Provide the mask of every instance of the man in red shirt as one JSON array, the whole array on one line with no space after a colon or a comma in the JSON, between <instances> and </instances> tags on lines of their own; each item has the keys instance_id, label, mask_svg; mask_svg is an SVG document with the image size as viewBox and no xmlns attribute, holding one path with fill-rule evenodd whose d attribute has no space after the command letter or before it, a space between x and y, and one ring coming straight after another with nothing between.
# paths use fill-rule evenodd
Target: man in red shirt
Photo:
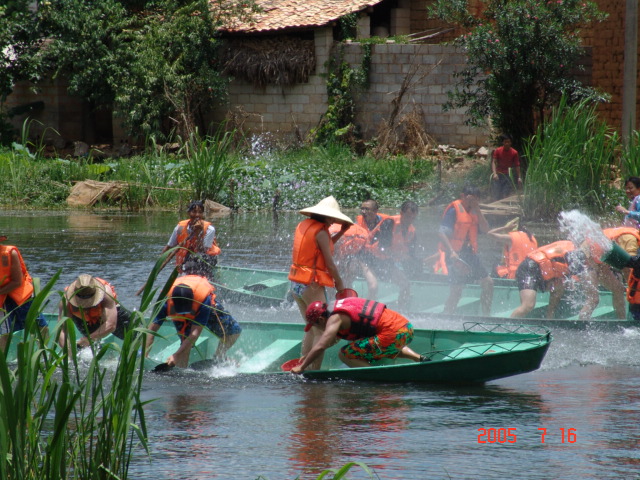
<instances>
[{"instance_id":1,"label":"man in red shirt","mask_svg":"<svg viewBox=\"0 0 640 480\"><path fill-rule=\"evenodd\" d=\"M508 196L512 190L513 182L509 175L509 167L514 169L516 176L516 180L518 187L522 187L522 179L520 169L520 165L518 152L512 148L512 138L508 135L503 133L500 137L502 146L494 150L491 163L492 173L491 187L494 200L499 200Z\"/></svg>"}]
</instances>

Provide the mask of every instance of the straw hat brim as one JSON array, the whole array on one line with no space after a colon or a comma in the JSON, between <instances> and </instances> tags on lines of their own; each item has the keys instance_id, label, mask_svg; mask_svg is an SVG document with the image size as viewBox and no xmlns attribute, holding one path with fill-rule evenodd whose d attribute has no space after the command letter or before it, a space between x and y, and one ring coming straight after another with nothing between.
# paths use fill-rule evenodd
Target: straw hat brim
<instances>
[{"instance_id":1,"label":"straw hat brim","mask_svg":"<svg viewBox=\"0 0 640 480\"><path fill-rule=\"evenodd\" d=\"M65 294L67 301L72 305L78 308L91 308L96 306L104 299L105 293L104 288L96 281L93 286L95 290L94 294L90 297L85 298L77 296L76 294L79 289L77 280L70 285Z\"/></svg>"},{"instance_id":2,"label":"straw hat brim","mask_svg":"<svg viewBox=\"0 0 640 480\"><path fill-rule=\"evenodd\" d=\"M328 217L333 219L337 222L342 223L353 224L354 222L346 215L341 212L338 204L334 197L330 196L322 200L314 206L300 210L299 213L307 216L318 215Z\"/></svg>"}]
</instances>

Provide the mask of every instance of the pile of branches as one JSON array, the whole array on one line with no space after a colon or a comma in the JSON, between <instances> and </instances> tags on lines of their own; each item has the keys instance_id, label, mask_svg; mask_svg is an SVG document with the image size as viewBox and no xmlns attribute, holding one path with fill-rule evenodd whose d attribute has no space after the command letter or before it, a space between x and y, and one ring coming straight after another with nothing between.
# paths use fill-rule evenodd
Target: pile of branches
<instances>
[{"instance_id":1,"label":"pile of branches","mask_svg":"<svg viewBox=\"0 0 640 480\"><path fill-rule=\"evenodd\" d=\"M306 83L315 69L315 62L314 41L297 37L284 35L275 37L246 38L227 40L222 57L225 74L247 81L258 87L264 87L268 85L292 85L300 83Z\"/></svg>"}]
</instances>

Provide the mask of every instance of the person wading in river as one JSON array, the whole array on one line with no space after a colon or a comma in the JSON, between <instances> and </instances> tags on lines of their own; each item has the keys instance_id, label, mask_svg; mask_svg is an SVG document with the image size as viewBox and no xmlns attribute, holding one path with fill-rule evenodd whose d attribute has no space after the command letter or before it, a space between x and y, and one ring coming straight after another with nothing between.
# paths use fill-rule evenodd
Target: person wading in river
<instances>
[{"instance_id":1,"label":"person wading in river","mask_svg":"<svg viewBox=\"0 0 640 480\"><path fill-rule=\"evenodd\" d=\"M315 301L327 302L326 287L334 288L340 293L345 287L343 280L333 259L334 243L338 241L353 222L350 218L342 213L338 203L332 195L322 200L314 206L303 209L298 213L311 217L299 223L295 231L292 255L292 263L288 277L291 282L291 292L298 306L303 319L306 319L306 311L308 306ZM317 328L306 330L303 340L302 355L304 356L308 353L321 333ZM329 228L333 223L341 223L342 227L339 232L330 237ZM322 360L321 356L316 362L315 366L319 367Z\"/></svg>"},{"instance_id":2,"label":"person wading in river","mask_svg":"<svg viewBox=\"0 0 640 480\"><path fill-rule=\"evenodd\" d=\"M204 210L204 203L200 201L194 201L188 207L189 219L181 221L174 229L167 244L163 249L161 254L176 246L182 247L175 254L176 267L180 274L204 276L213 281L212 271L217 263L217 256L222 252L216 241L216 229L210 222L203 220Z\"/></svg>"}]
</instances>

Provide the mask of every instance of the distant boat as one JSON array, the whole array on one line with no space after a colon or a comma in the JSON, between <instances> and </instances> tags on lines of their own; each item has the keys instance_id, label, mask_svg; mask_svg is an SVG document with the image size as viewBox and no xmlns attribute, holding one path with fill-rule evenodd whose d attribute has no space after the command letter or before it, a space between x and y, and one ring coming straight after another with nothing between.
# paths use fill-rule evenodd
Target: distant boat
<instances>
[{"instance_id":1,"label":"distant boat","mask_svg":"<svg viewBox=\"0 0 640 480\"><path fill-rule=\"evenodd\" d=\"M589 321L579 320L578 313L584 302L584 298L579 290L569 291L556 310L556 318L546 319L549 293L538 293L536 306L527 318L513 319L509 318L512 311L520 305L520 295L514 280L504 279L495 279L491 316L480 318L484 322L539 324L554 326L583 327L595 324L609 328L637 324L633 320L617 319L614 311L611 292L600 289L600 300ZM376 300L407 315L415 315L435 317L458 318L462 320L477 320L482 316L480 301L481 290L479 285L470 284L465 287L454 316L443 314L445 302L449 294L449 284L446 276L435 274L425 274L418 280L411 280L411 296L408 304L398 305L398 287L388 282L380 282ZM217 266L216 271L216 279L214 283L222 300L226 302L241 302L263 307L276 307L293 300L289 297L290 282L287 277L288 272L223 266ZM352 286L362 297L367 297L367 285L363 279L356 279Z\"/></svg>"}]
</instances>

